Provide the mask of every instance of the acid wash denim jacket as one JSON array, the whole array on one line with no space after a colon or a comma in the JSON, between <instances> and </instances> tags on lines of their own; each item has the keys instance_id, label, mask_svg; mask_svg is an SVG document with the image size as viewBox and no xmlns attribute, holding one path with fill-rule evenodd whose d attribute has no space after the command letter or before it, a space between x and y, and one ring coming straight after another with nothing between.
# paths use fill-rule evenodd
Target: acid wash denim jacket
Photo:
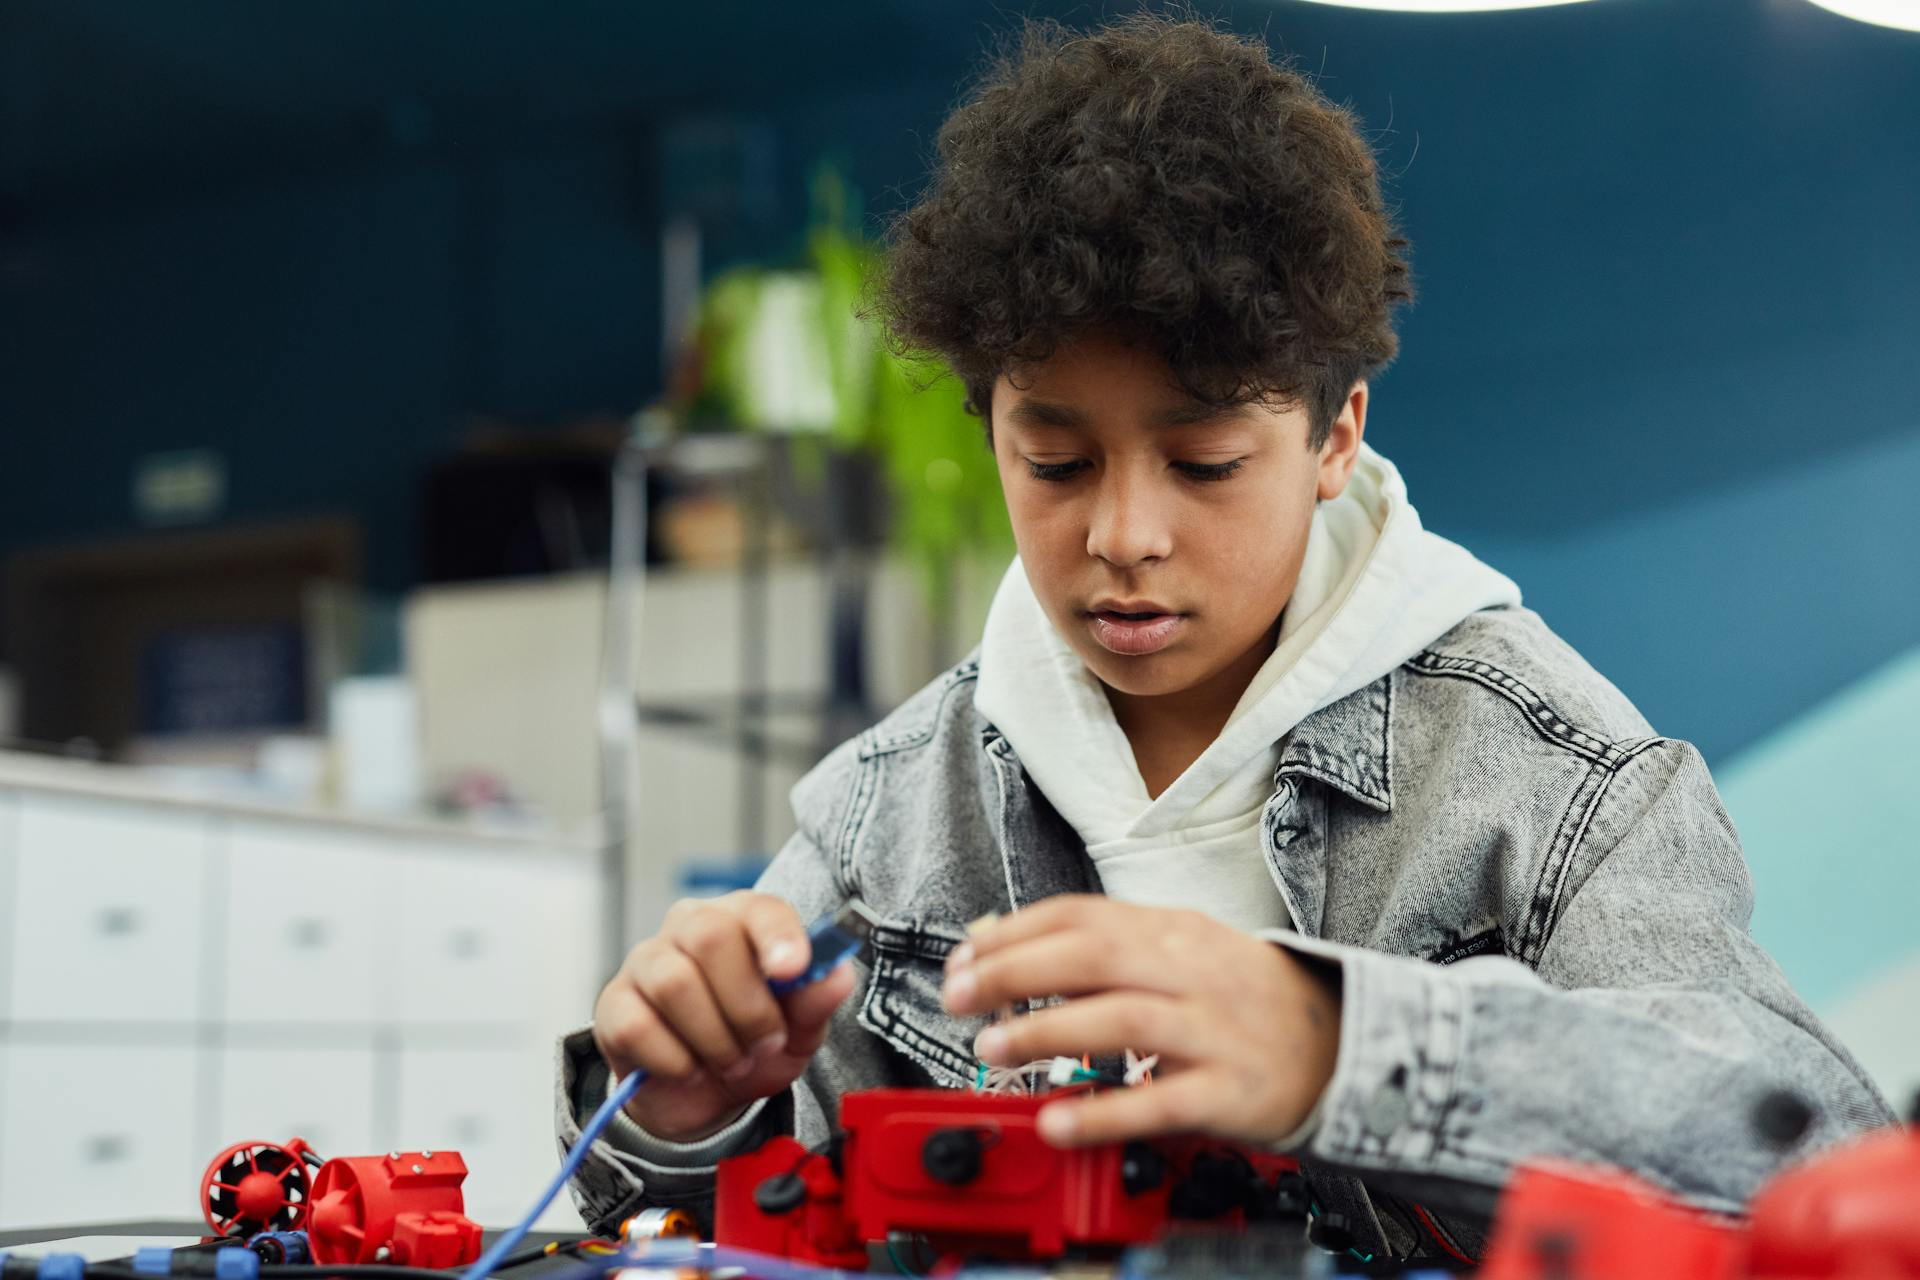
<instances>
[{"instance_id":1,"label":"acid wash denim jacket","mask_svg":"<svg viewBox=\"0 0 1920 1280\"><path fill-rule=\"evenodd\" d=\"M1545 1156L1623 1167L1705 1208L1735 1211L1780 1164L1894 1117L1861 1069L1809 1011L1747 931L1754 894L1736 834L1696 747L1656 735L1635 709L1528 608L1478 611L1386 676L1309 716L1284 738L1262 822L1265 860L1295 924L1274 942L1340 964L1344 1007L1336 1067L1309 1140L1295 1153L1322 1208L1343 1213L1365 1252L1406 1258L1438 1253L1409 1210L1421 1204L1460 1250L1479 1252L1497 1190L1517 1163ZM600 1139L572 1187L585 1221L603 1233L644 1205L678 1205L709 1213L716 1158L789 1131L810 1146L828 1138L841 1092L880 1086L968 1086L974 1074L973 1039L986 1020L950 1015L940 1001L944 961L973 918L1100 886L1080 839L1031 783L1005 739L972 708L978 658L960 664L816 767L792 793L799 828L758 884L812 920L858 895L882 918L857 984L804 1077L721 1135L696 1145L648 1144L648 1156ZM586 1031L561 1041L557 1125L563 1151L607 1090L607 1070ZM1755 1132L1754 1104L1783 1087L1811 1105L1815 1119L1785 1152Z\"/></svg>"}]
</instances>

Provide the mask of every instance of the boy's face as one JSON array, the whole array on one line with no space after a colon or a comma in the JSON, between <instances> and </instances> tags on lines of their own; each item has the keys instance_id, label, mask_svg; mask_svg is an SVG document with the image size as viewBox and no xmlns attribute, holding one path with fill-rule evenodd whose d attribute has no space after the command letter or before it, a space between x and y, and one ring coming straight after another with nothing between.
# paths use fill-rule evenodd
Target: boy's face
<instances>
[{"instance_id":1,"label":"boy's face","mask_svg":"<svg viewBox=\"0 0 1920 1280\"><path fill-rule=\"evenodd\" d=\"M1338 497L1352 471L1364 426L1368 387L1357 382L1321 451L1309 451L1306 408L1257 403L1217 410L1189 399L1172 381L1164 358L1106 336L1090 336L1060 347L1049 360L997 381L991 403L992 440L1017 546L1033 588L1052 623L1096 676L1118 694L1146 697L1212 691L1231 703L1271 651L1279 618L1296 585L1316 500Z\"/></svg>"}]
</instances>

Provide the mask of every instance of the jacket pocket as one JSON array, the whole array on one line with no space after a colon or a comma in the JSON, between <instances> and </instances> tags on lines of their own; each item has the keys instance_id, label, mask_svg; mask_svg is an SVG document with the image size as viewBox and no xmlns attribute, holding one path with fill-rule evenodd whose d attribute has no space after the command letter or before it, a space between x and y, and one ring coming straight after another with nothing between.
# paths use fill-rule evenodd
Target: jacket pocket
<instances>
[{"instance_id":1,"label":"jacket pocket","mask_svg":"<svg viewBox=\"0 0 1920 1280\"><path fill-rule=\"evenodd\" d=\"M971 1046L976 1035L989 1023L986 1017L960 1017L947 1011L940 998L946 957L966 936L963 926L887 920L875 928L870 944L870 969L858 1016L859 1022L919 1065L939 1084L964 1087L974 1082L976 1062Z\"/></svg>"}]
</instances>

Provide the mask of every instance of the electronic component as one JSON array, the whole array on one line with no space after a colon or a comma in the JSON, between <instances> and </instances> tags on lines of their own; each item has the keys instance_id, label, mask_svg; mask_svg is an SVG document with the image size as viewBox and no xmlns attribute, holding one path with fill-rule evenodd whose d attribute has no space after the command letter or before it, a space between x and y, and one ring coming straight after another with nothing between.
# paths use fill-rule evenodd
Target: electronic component
<instances>
[{"instance_id":1,"label":"electronic component","mask_svg":"<svg viewBox=\"0 0 1920 1280\"><path fill-rule=\"evenodd\" d=\"M384 1263L442 1269L471 1262L480 1255L481 1227L465 1216L461 1186L467 1176L467 1166L456 1151L424 1151L329 1159L315 1176L307 1226L314 1260L323 1265Z\"/></svg>"},{"instance_id":2,"label":"electronic component","mask_svg":"<svg viewBox=\"0 0 1920 1280\"><path fill-rule=\"evenodd\" d=\"M256 1140L230 1145L211 1161L201 1179L200 1202L204 1218L216 1235L254 1235L262 1232L299 1230L303 1226L310 1190L309 1164L321 1163L310 1146L297 1136L283 1146Z\"/></svg>"}]
</instances>

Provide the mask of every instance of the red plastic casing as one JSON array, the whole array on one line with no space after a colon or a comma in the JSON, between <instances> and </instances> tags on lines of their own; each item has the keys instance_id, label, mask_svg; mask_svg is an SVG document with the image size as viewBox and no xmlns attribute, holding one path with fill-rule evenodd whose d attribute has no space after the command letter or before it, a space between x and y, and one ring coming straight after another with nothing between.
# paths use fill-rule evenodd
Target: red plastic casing
<instances>
[{"instance_id":1,"label":"red plastic casing","mask_svg":"<svg viewBox=\"0 0 1920 1280\"><path fill-rule=\"evenodd\" d=\"M303 1158L313 1153L307 1142L296 1136L284 1145L255 1140L233 1144L214 1157L200 1179L201 1213L218 1238L237 1232L249 1235L264 1231L303 1230L310 1191L310 1171ZM215 1207L221 1191L231 1200L224 1216Z\"/></svg>"},{"instance_id":2,"label":"red plastic casing","mask_svg":"<svg viewBox=\"0 0 1920 1280\"><path fill-rule=\"evenodd\" d=\"M1738 1275L1746 1244L1737 1222L1676 1204L1653 1185L1624 1173L1566 1163L1544 1162L1517 1170L1504 1195L1478 1280L1619 1280L1624 1277L1672 1277L1676 1280L1729 1280Z\"/></svg>"},{"instance_id":3,"label":"red plastic casing","mask_svg":"<svg viewBox=\"0 0 1920 1280\"><path fill-rule=\"evenodd\" d=\"M864 1271L868 1263L868 1250L845 1216L840 1179L826 1158L814 1155L791 1136L775 1137L753 1152L719 1161L714 1210L714 1237L718 1243L822 1266ZM807 1199L798 1207L784 1214L766 1214L755 1205L754 1194L764 1180L791 1173L803 1179Z\"/></svg>"},{"instance_id":4,"label":"red plastic casing","mask_svg":"<svg viewBox=\"0 0 1920 1280\"><path fill-rule=\"evenodd\" d=\"M1150 1241L1161 1233L1167 1220L1168 1182L1130 1196L1122 1187L1123 1148L1115 1143L1066 1150L1049 1146L1038 1134L1035 1117L1050 1096L982 1094L943 1090L874 1090L845 1095L841 1110L846 1213L862 1239L884 1240L891 1230L1010 1246L1021 1257L1058 1258L1070 1246L1121 1246ZM987 1140L978 1177L958 1188L933 1179L922 1166L922 1148L935 1130L976 1128Z\"/></svg>"},{"instance_id":5,"label":"red plastic casing","mask_svg":"<svg viewBox=\"0 0 1920 1280\"><path fill-rule=\"evenodd\" d=\"M1804 1277L1886 1280L1920 1278L1920 1130L1895 1128L1878 1131L1855 1139L1773 1180L1749 1203L1751 1246L1748 1274L1755 1280L1799 1280Z\"/></svg>"},{"instance_id":6,"label":"red plastic casing","mask_svg":"<svg viewBox=\"0 0 1920 1280\"><path fill-rule=\"evenodd\" d=\"M314 1176L307 1224L314 1261L328 1266L385 1262L412 1267L445 1268L472 1263L480 1254L482 1228L465 1216L461 1187L468 1170L458 1152L440 1151L337 1158L327 1161Z\"/></svg>"},{"instance_id":7,"label":"red plastic casing","mask_svg":"<svg viewBox=\"0 0 1920 1280\"><path fill-rule=\"evenodd\" d=\"M1195 1137L1147 1143L1165 1163L1165 1176L1151 1186L1129 1191L1123 1174L1128 1151L1119 1143L1060 1150L1041 1141L1035 1123L1040 1108L1061 1095L1029 1096L932 1089L883 1089L848 1093L841 1100L840 1174L825 1157L809 1153L791 1138L776 1138L754 1153L720 1161L716 1192L715 1235L717 1242L802 1261L852 1268L865 1266L867 1245L899 1231L925 1236L941 1254L1047 1259L1075 1250L1113 1250L1159 1238L1168 1225L1170 1192L1201 1152L1235 1152L1269 1183L1297 1162ZM934 1132L956 1129L972 1130L985 1139L977 1174L957 1186L937 1179L923 1165L923 1151ZM799 1207L778 1215L761 1211L753 1195L762 1182L789 1172L803 1179L808 1195ZM1215 1221L1224 1227L1239 1220L1237 1208Z\"/></svg>"}]
</instances>

